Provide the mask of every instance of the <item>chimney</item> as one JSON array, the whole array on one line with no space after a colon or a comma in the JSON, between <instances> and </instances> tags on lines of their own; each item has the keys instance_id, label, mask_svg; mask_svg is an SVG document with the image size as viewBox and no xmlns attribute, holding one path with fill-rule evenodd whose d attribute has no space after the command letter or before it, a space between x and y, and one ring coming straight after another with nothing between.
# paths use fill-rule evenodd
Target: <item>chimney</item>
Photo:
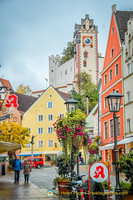
<instances>
[{"instance_id":1,"label":"chimney","mask_svg":"<svg viewBox=\"0 0 133 200\"><path fill-rule=\"evenodd\" d=\"M116 4L113 4L112 7L112 13L116 13Z\"/></svg>"}]
</instances>

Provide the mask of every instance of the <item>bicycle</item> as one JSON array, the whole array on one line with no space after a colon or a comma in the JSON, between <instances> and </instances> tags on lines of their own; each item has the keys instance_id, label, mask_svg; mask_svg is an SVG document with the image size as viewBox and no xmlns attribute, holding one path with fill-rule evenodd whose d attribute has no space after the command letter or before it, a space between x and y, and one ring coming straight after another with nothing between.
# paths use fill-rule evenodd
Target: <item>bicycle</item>
<instances>
[{"instance_id":1,"label":"bicycle","mask_svg":"<svg viewBox=\"0 0 133 200\"><path fill-rule=\"evenodd\" d=\"M82 178L86 175L80 175L82 176L75 177L74 176L75 180L70 182L69 186L71 187L70 200L85 200L84 193L84 191L82 187L83 182Z\"/></svg>"}]
</instances>

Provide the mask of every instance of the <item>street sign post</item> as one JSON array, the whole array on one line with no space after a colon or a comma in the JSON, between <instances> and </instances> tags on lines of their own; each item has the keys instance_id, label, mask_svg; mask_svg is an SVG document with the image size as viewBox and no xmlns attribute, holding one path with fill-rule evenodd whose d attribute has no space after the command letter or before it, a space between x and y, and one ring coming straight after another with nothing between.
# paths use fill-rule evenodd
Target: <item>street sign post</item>
<instances>
[{"instance_id":1,"label":"street sign post","mask_svg":"<svg viewBox=\"0 0 133 200\"><path fill-rule=\"evenodd\" d=\"M110 200L110 178L109 169L107 165L102 162L98 161L95 162L90 166L89 171L89 200L90 200L90 177L96 182L100 183L106 180L107 179L108 179L109 191L109 200Z\"/></svg>"}]
</instances>

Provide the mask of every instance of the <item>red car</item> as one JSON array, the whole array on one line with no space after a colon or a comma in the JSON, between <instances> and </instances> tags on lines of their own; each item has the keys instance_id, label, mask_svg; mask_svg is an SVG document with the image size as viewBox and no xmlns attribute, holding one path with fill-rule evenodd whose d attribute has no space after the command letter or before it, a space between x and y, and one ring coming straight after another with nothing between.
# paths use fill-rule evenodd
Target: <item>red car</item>
<instances>
[{"instance_id":1,"label":"red car","mask_svg":"<svg viewBox=\"0 0 133 200\"><path fill-rule=\"evenodd\" d=\"M27 160L30 162L31 167L35 167L39 169L42 167L40 166L44 166L44 161L42 157L29 157L31 158L26 158L26 159L22 161L23 166L24 165L24 161Z\"/></svg>"}]
</instances>

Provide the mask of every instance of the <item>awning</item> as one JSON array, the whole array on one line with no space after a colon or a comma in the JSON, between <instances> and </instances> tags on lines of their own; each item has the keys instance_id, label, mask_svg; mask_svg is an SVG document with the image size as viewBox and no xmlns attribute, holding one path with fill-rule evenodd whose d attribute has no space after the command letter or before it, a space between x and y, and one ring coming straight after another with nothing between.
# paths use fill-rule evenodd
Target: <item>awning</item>
<instances>
[{"instance_id":1,"label":"awning","mask_svg":"<svg viewBox=\"0 0 133 200\"><path fill-rule=\"evenodd\" d=\"M114 143L110 143L112 144L109 144L99 147L100 151L101 150L114 149Z\"/></svg>"},{"instance_id":2,"label":"awning","mask_svg":"<svg viewBox=\"0 0 133 200\"><path fill-rule=\"evenodd\" d=\"M130 138L126 138L117 142L117 145L126 144L133 142L133 137L128 137ZM114 143L110 143L112 144L109 144L99 147L100 151L101 150L114 149Z\"/></svg>"},{"instance_id":3,"label":"awning","mask_svg":"<svg viewBox=\"0 0 133 200\"><path fill-rule=\"evenodd\" d=\"M21 149L21 145L19 144L12 143L1 141L0 142L0 153L11 151L15 151L16 150Z\"/></svg>"},{"instance_id":4,"label":"awning","mask_svg":"<svg viewBox=\"0 0 133 200\"><path fill-rule=\"evenodd\" d=\"M31 154L26 154L23 153L19 154L19 156L31 156ZM32 155L34 156L39 156L41 155L36 153L34 154Z\"/></svg>"},{"instance_id":5,"label":"awning","mask_svg":"<svg viewBox=\"0 0 133 200\"><path fill-rule=\"evenodd\" d=\"M126 138L122 140L117 143L118 145L123 144L129 144L127 143L133 142L133 137L130 137Z\"/></svg>"}]
</instances>

